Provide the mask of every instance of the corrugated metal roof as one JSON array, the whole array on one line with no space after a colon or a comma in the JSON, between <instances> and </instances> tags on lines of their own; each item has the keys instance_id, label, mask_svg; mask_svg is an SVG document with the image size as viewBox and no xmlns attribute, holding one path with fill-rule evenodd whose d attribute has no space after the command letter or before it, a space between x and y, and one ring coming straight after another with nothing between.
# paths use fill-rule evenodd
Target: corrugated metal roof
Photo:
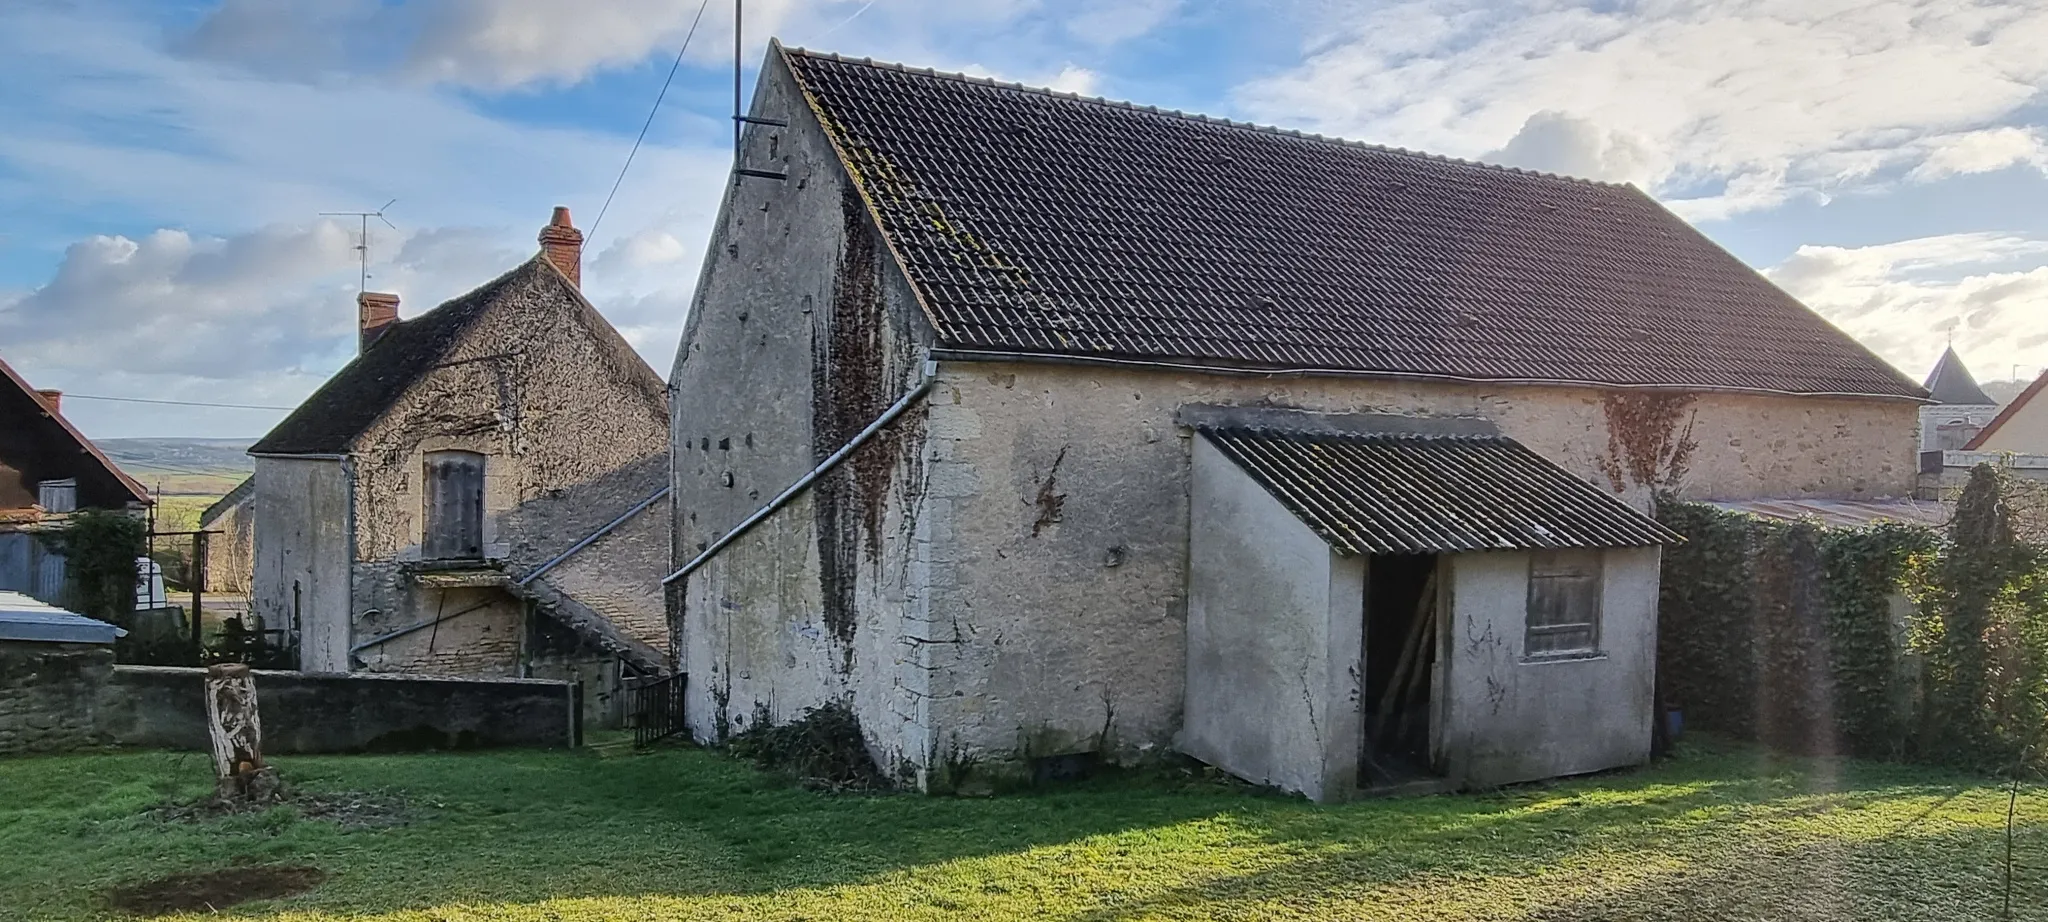
<instances>
[{"instance_id":1,"label":"corrugated metal roof","mask_svg":"<svg viewBox=\"0 0 2048 922\"><path fill-rule=\"evenodd\" d=\"M1331 373L1921 397L1921 388L1643 193L1630 187L1499 167L785 48L783 55L920 296L942 347L965 351L1166 361L1220 368L1307 369Z\"/></svg>"},{"instance_id":2,"label":"corrugated metal roof","mask_svg":"<svg viewBox=\"0 0 2048 922\"><path fill-rule=\"evenodd\" d=\"M1953 513L1953 507L1938 502L1909 500L1862 501L1815 499L1761 499L1756 500L1714 502L1710 504L1722 510L1791 521L1812 521L1831 528L1858 528L1886 522L1945 526Z\"/></svg>"},{"instance_id":3,"label":"corrugated metal roof","mask_svg":"<svg viewBox=\"0 0 2048 922\"><path fill-rule=\"evenodd\" d=\"M127 632L114 625L51 606L16 592L0 591L0 640L110 644Z\"/></svg>"},{"instance_id":4,"label":"corrugated metal roof","mask_svg":"<svg viewBox=\"0 0 2048 922\"><path fill-rule=\"evenodd\" d=\"M1681 542L1682 537L1511 439L1497 436L1313 433L1267 429L1202 429L1201 433L1335 549L1344 554L1438 552L1585 547L1631 547Z\"/></svg>"}]
</instances>

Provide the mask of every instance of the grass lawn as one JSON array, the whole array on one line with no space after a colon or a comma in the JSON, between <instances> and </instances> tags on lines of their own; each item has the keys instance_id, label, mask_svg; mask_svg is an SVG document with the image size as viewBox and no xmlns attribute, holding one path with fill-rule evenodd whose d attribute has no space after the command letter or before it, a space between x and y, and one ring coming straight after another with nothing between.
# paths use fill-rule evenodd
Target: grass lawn
<instances>
[{"instance_id":1,"label":"grass lawn","mask_svg":"<svg viewBox=\"0 0 2048 922\"><path fill-rule=\"evenodd\" d=\"M2007 794L1993 782L1908 768L1777 759L1753 750L1696 741L1680 757L1637 772L1482 795L1377 801L1328 808L1181 775L1100 779L1046 792L984 799L819 795L793 788L715 753L683 749L605 759L586 752L280 758L285 778L306 791L386 793L411 804L406 825L352 829L287 808L205 821L165 818L152 808L205 790L209 768L201 754L139 753L0 759L0 920L64 920L114 917L102 895L114 886L178 872L253 863L314 866L327 874L323 884L298 897L232 907L225 915L278 920L321 920L870 919L1828 919L1998 920ZM2020 797L2013 919L2048 919L2048 793L2036 788Z\"/></svg>"},{"instance_id":2,"label":"grass lawn","mask_svg":"<svg viewBox=\"0 0 2048 922\"><path fill-rule=\"evenodd\" d=\"M192 531L198 528L199 519L205 510L224 496L223 492L216 494L173 494L161 496L157 505L157 529L162 532ZM182 547L189 548L190 537L159 539L159 548Z\"/></svg>"}]
</instances>

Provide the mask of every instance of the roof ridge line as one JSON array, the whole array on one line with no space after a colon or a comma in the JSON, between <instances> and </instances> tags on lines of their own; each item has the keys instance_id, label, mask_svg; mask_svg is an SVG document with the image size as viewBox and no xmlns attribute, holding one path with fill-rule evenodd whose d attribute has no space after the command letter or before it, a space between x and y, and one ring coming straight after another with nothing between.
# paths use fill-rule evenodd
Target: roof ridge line
<instances>
[{"instance_id":1,"label":"roof ridge line","mask_svg":"<svg viewBox=\"0 0 2048 922\"><path fill-rule=\"evenodd\" d=\"M1469 159L1283 127L1143 104L1127 100L1116 100L958 72L850 56L784 45L783 53L842 63L858 64L879 69L1007 89L1055 98L1061 98L1108 107L1203 122L1251 132L1312 141L1450 164L1480 170L1540 177L1607 190L1641 191L1629 182L1613 182Z\"/></svg>"}]
</instances>

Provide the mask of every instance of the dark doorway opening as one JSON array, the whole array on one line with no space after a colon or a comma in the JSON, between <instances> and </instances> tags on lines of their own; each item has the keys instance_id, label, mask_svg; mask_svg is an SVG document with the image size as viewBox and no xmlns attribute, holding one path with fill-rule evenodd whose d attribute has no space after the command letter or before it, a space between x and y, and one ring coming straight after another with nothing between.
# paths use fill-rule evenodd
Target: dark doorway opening
<instances>
[{"instance_id":1,"label":"dark doorway opening","mask_svg":"<svg viewBox=\"0 0 2048 922\"><path fill-rule=\"evenodd\" d=\"M1434 554L1374 555L1369 558L1365 609L1363 697L1364 728L1359 781L1362 786L1383 786L1430 777L1433 773L1431 740L1433 682L1438 648L1438 558Z\"/></svg>"}]
</instances>

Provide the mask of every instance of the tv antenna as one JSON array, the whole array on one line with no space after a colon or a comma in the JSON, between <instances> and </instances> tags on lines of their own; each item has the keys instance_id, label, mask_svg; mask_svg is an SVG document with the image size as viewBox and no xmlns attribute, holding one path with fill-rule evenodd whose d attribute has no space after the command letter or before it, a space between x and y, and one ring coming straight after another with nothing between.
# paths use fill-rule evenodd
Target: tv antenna
<instances>
[{"instance_id":1,"label":"tv antenna","mask_svg":"<svg viewBox=\"0 0 2048 922\"><path fill-rule=\"evenodd\" d=\"M394 197L374 212L323 212L318 214L325 216L349 216L358 217L360 226L358 244L353 248L359 253L359 292L367 291L367 268L369 248L368 220L374 217L395 231L397 229L385 216L384 212L397 201Z\"/></svg>"}]
</instances>

